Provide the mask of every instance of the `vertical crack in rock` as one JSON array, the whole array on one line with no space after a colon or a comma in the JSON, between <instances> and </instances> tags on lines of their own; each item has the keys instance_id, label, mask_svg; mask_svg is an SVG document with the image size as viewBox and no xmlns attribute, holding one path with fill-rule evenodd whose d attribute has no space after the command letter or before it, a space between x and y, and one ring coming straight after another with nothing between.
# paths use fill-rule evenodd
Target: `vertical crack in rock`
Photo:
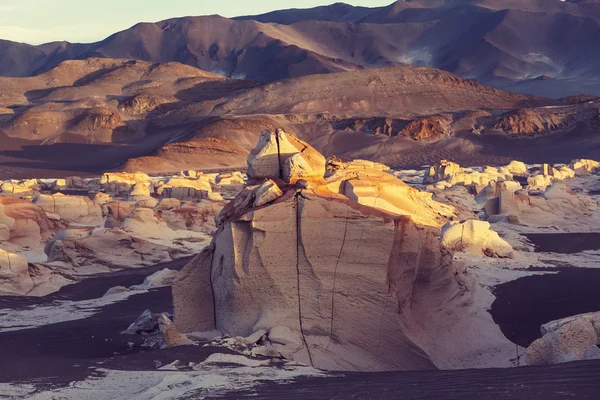
<instances>
[{"instance_id":1,"label":"vertical crack in rock","mask_svg":"<svg viewBox=\"0 0 600 400\"><path fill-rule=\"evenodd\" d=\"M302 319L302 311L300 281L300 248L303 247L302 241L301 224L301 199L304 199L301 192L298 192L295 197L296 217L297 248L296 253L297 285L298 301L298 305L299 325L303 343L306 348L310 363L311 367L315 367L314 366L310 349L306 340Z\"/></svg>"},{"instance_id":2,"label":"vertical crack in rock","mask_svg":"<svg viewBox=\"0 0 600 400\"><path fill-rule=\"evenodd\" d=\"M213 316L213 325L216 329L217 325L217 312L216 297L214 284L213 280L212 261L209 266L210 269L211 267L211 271L209 271L210 287L212 296ZM224 266L224 255L219 256L219 271L222 273Z\"/></svg>"},{"instance_id":3,"label":"vertical crack in rock","mask_svg":"<svg viewBox=\"0 0 600 400\"><path fill-rule=\"evenodd\" d=\"M275 136L277 147L278 164L279 176L280 179L283 179L283 167L281 157L281 153L280 142L279 137L280 135L278 131L275 131Z\"/></svg>"},{"instance_id":4,"label":"vertical crack in rock","mask_svg":"<svg viewBox=\"0 0 600 400\"><path fill-rule=\"evenodd\" d=\"M334 317L335 295L337 271L341 257L345 244L347 234L348 226L348 212L350 206L346 205L345 224L344 233L342 239L342 244L341 244L337 259L336 264L334 268L333 280L333 284L331 298L331 310L330 327L329 340L325 350L328 350L332 340L333 326Z\"/></svg>"}]
</instances>

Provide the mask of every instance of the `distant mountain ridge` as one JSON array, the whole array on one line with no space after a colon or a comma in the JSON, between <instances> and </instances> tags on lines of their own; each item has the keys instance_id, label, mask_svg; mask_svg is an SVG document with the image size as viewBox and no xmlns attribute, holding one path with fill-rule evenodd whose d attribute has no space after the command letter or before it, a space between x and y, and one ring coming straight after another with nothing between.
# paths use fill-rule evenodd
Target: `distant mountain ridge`
<instances>
[{"instance_id":1,"label":"distant mountain ridge","mask_svg":"<svg viewBox=\"0 0 600 400\"><path fill-rule=\"evenodd\" d=\"M152 23L141 23L98 42L87 44L56 42L36 46L0 40L0 75L14 77L35 75L47 71L65 60L94 57L127 58L153 62L179 62L227 76L265 82L306 75L405 64L434 67L504 89L556 97L585 93L600 94L600 6L597 0L415 0L395 2L385 7L358 7L340 3L308 9L281 10L255 16L244 16L230 19L217 16L183 17ZM546 77L544 81L535 79L540 75Z\"/></svg>"}]
</instances>

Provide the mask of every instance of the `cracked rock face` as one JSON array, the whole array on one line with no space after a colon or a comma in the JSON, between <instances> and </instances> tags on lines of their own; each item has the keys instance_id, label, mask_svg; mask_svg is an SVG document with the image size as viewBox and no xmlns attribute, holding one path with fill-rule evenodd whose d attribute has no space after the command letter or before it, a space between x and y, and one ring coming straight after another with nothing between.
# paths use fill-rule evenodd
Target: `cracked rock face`
<instances>
[{"instance_id":1,"label":"cracked rock face","mask_svg":"<svg viewBox=\"0 0 600 400\"><path fill-rule=\"evenodd\" d=\"M250 178L274 179L267 184L278 194L267 203L259 202L261 185L247 187L217 215L217 231L211 245L182 270L174 284L175 324L183 333L217 329L233 336L247 336L259 330L283 329L301 341L285 348L285 357L319 368L334 370L409 370L474 366L465 361L468 353L482 353L492 339L480 333L487 328L481 318L470 312L472 282L467 274L453 267L451 252L440 244L440 227L451 215L452 208L433 201L430 194L421 193L381 170L337 167L320 176L291 185L280 177L278 163L258 162L274 135L262 135L258 148L248 160Z\"/></svg>"},{"instance_id":2,"label":"cracked rock face","mask_svg":"<svg viewBox=\"0 0 600 400\"><path fill-rule=\"evenodd\" d=\"M27 260L24 256L5 251L0 249L0 294L7 293L23 293L32 289L34 285L29 273L29 269Z\"/></svg>"},{"instance_id":3,"label":"cracked rock face","mask_svg":"<svg viewBox=\"0 0 600 400\"><path fill-rule=\"evenodd\" d=\"M274 178L279 178L288 183L293 183L300 179L316 179L324 177L326 160L323 156L308 144L285 132L279 128L274 134L269 131L263 131L259 139L258 145L250 154L248 158L248 178L256 180Z\"/></svg>"},{"instance_id":4,"label":"cracked rock face","mask_svg":"<svg viewBox=\"0 0 600 400\"><path fill-rule=\"evenodd\" d=\"M443 227L441 242L445 247L454 251L459 251L479 255L486 255L490 257L509 258L513 258L513 250L511 245L499 237L498 233L490 229L490 223L486 221L473 220L469 220L462 223L449 223Z\"/></svg>"}]
</instances>

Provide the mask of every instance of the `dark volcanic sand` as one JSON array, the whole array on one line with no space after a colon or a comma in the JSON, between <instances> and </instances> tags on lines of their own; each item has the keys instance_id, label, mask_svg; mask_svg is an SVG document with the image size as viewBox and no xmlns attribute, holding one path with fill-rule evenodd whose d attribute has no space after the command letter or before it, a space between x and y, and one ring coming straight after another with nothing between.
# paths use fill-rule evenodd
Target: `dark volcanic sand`
<instances>
[{"instance_id":1,"label":"dark volcanic sand","mask_svg":"<svg viewBox=\"0 0 600 400\"><path fill-rule=\"evenodd\" d=\"M530 276L496 286L494 292L496 299L492 305L491 312L494 320L508 339L524 347L528 346L535 340L540 337L540 326L545 323L562 318L583 313L600 311L600 269L572 268L557 268L558 274L550 274Z\"/></svg>"},{"instance_id":2,"label":"dark volcanic sand","mask_svg":"<svg viewBox=\"0 0 600 400\"><path fill-rule=\"evenodd\" d=\"M134 295L123 301L103 307L100 312L88 318L43 326L37 328L8 332L0 332L0 342L2 346L2 358L4 367L0 369L0 382L10 382L30 380L40 380L46 383L62 385L74 380L83 379L91 373L86 369L101 360L109 365L112 358L121 354L129 354L128 359L137 364L151 365L154 370L154 359L166 358L163 364L188 357L195 360L205 358L210 352L208 348L196 347L188 349L184 358L178 352L152 351L152 355L145 357L149 352L138 347L143 338L138 335L119 335L138 317L147 309L156 312L172 312L172 300L171 287L152 290L148 292ZM68 300L79 301L101 297L109 288L120 285L129 286L141 283L146 276L165 268L180 269L189 261L190 257L147 268L135 269L99 275L76 284L64 287L57 293L41 298L14 296L0 297L0 308L16 309L38 304L43 304L58 300ZM133 349L129 349L128 342L134 342L137 346ZM120 363L122 368L127 363Z\"/></svg>"},{"instance_id":3,"label":"dark volcanic sand","mask_svg":"<svg viewBox=\"0 0 600 400\"><path fill-rule=\"evenodd\" d=\"M256 388L220 395L211 398L233 399L246 398L274 399L297 399L301 400L312 399L375 399L424 400L472 400L476 399L521 400L598 399L600 391L600 361L564 364L552 366L478 370L417 372L353 373L345 373L343 377L315 378L302 378L290 384L267 382Z\"/></svg>"},{"instance_id":4,"label":"dark volcanic sand","mask_svg":"<svg viewBox=\"0 0 600 400\"><path fill-rule=\"evenodd\" d=\"M577 253L582 251L591 250L600 250L600 232L593 232L591 233L537 233L525 234L528 240L534 244L536 252L549 252L569 254Z\"/></svg>"},{"instance_id":5,"label":"dark volcanic sand","mask_svg":"<svg viewBox=\"0 0 600 400\"><path fill-rule=\"evenodd\" d=\"M88 318L19 331L0 333L2 348L2 367L0 371L0 382L28 382L47 389L66 385L76 380L83 380L99 373L88 367L98 367L125 370L154 371L156 359L164 365L176 360L198 363L212 353L229 351L198 346L152 350L139 347L142 336L119 334L147 308L155 312L172 312L171 288L161 288L130 297L126 300L104 307L99 313ZM250 389L218 395L211 394L206 398L315 399L430 399L434 400L501 399L596 399L600 388L600 362L585 362L557 366L520 368L504 370L491 369L485 370L369 373L351 373L325 378L303 378L287 383L267 382ZM593 270L572 269L561 272L560 279L553 275L525 278L497 287L498 299L491 310L495 320L503 324L503 331L508 337L511 330L516 331L515 340L522 343L535 337L542 321L585 311L584 298L590 299L587 305L598 304L600 276ZM118 285L128 286L141 283L144 277L163 268L179 269L186 263L185 259L157 266L101 275L64 288L59 292L44 298L0 297L0 308L17 308L59 300L85 300L102 296L108 288ZM548 301L556 301L558 305L571 304L575 312L563 308L563 316L556 312L560 307ZM536 315L544 312L544 317L532 322ZM130 350L128 342L134 342L137 346ZM568 286L577 290L567 291ZM566 291L561 298L560 291ZM561 301L565 296L569 301Z\"/></svg>"}]
</instances>

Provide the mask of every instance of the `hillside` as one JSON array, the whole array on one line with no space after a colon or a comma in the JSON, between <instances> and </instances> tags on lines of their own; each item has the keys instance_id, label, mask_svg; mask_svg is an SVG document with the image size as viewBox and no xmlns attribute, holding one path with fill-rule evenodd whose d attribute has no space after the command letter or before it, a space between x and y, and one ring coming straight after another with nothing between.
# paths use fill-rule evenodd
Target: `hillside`
<instances>
[{"instance_id":1,"label":"hillside","mask_svg":"<svg viewBox=\"0 0 600 400\"><path fill-rule=\"evenodd\" d=\"M424 67L403 66L303 76L265 84L247 80L230 79L176 62L152 63L125 59L91 58L83 60L66 61L40 75L20 78L0 77L0 170L6 177L80 175L111 169L141 170L156 173L171 172L186 168L207 169L231 168L242 165L263 130L281 127L307 140L328 156L372 159L393 165L418 166L444 157L467 163L500 162L515 156L533 161L542 156L559 161L598 152L598 103L594 97L585 96L556 100L502 91L440 70ZM571 141L573 128L586 144Z\"/></svg>"},{"instance_id":2,"label":"hillside","mask_svg":"<svg viewBox=\"0 0 600 400\"><path fill-rule=\"evenodd\" d=\"M600 86L597 82L600 60L595 50L600 44L600 5L597 1L523 0L416 0L396 2L388 6L375 8L355 7L341 3L304 10L294 9L277 11L262 15L229 19L218 16L183 17L152 23L141 23L98 42L89 44L53 43L36 46L0 41L0 76L29 76L45 72L67 59L83 59L91 57L127 58L153 62L178 62L231 77L266 82L307 75L406 64L438 68L500 88L552 97L560 97L583 93L600 94Z\"/></svg>"}]
</instances>

